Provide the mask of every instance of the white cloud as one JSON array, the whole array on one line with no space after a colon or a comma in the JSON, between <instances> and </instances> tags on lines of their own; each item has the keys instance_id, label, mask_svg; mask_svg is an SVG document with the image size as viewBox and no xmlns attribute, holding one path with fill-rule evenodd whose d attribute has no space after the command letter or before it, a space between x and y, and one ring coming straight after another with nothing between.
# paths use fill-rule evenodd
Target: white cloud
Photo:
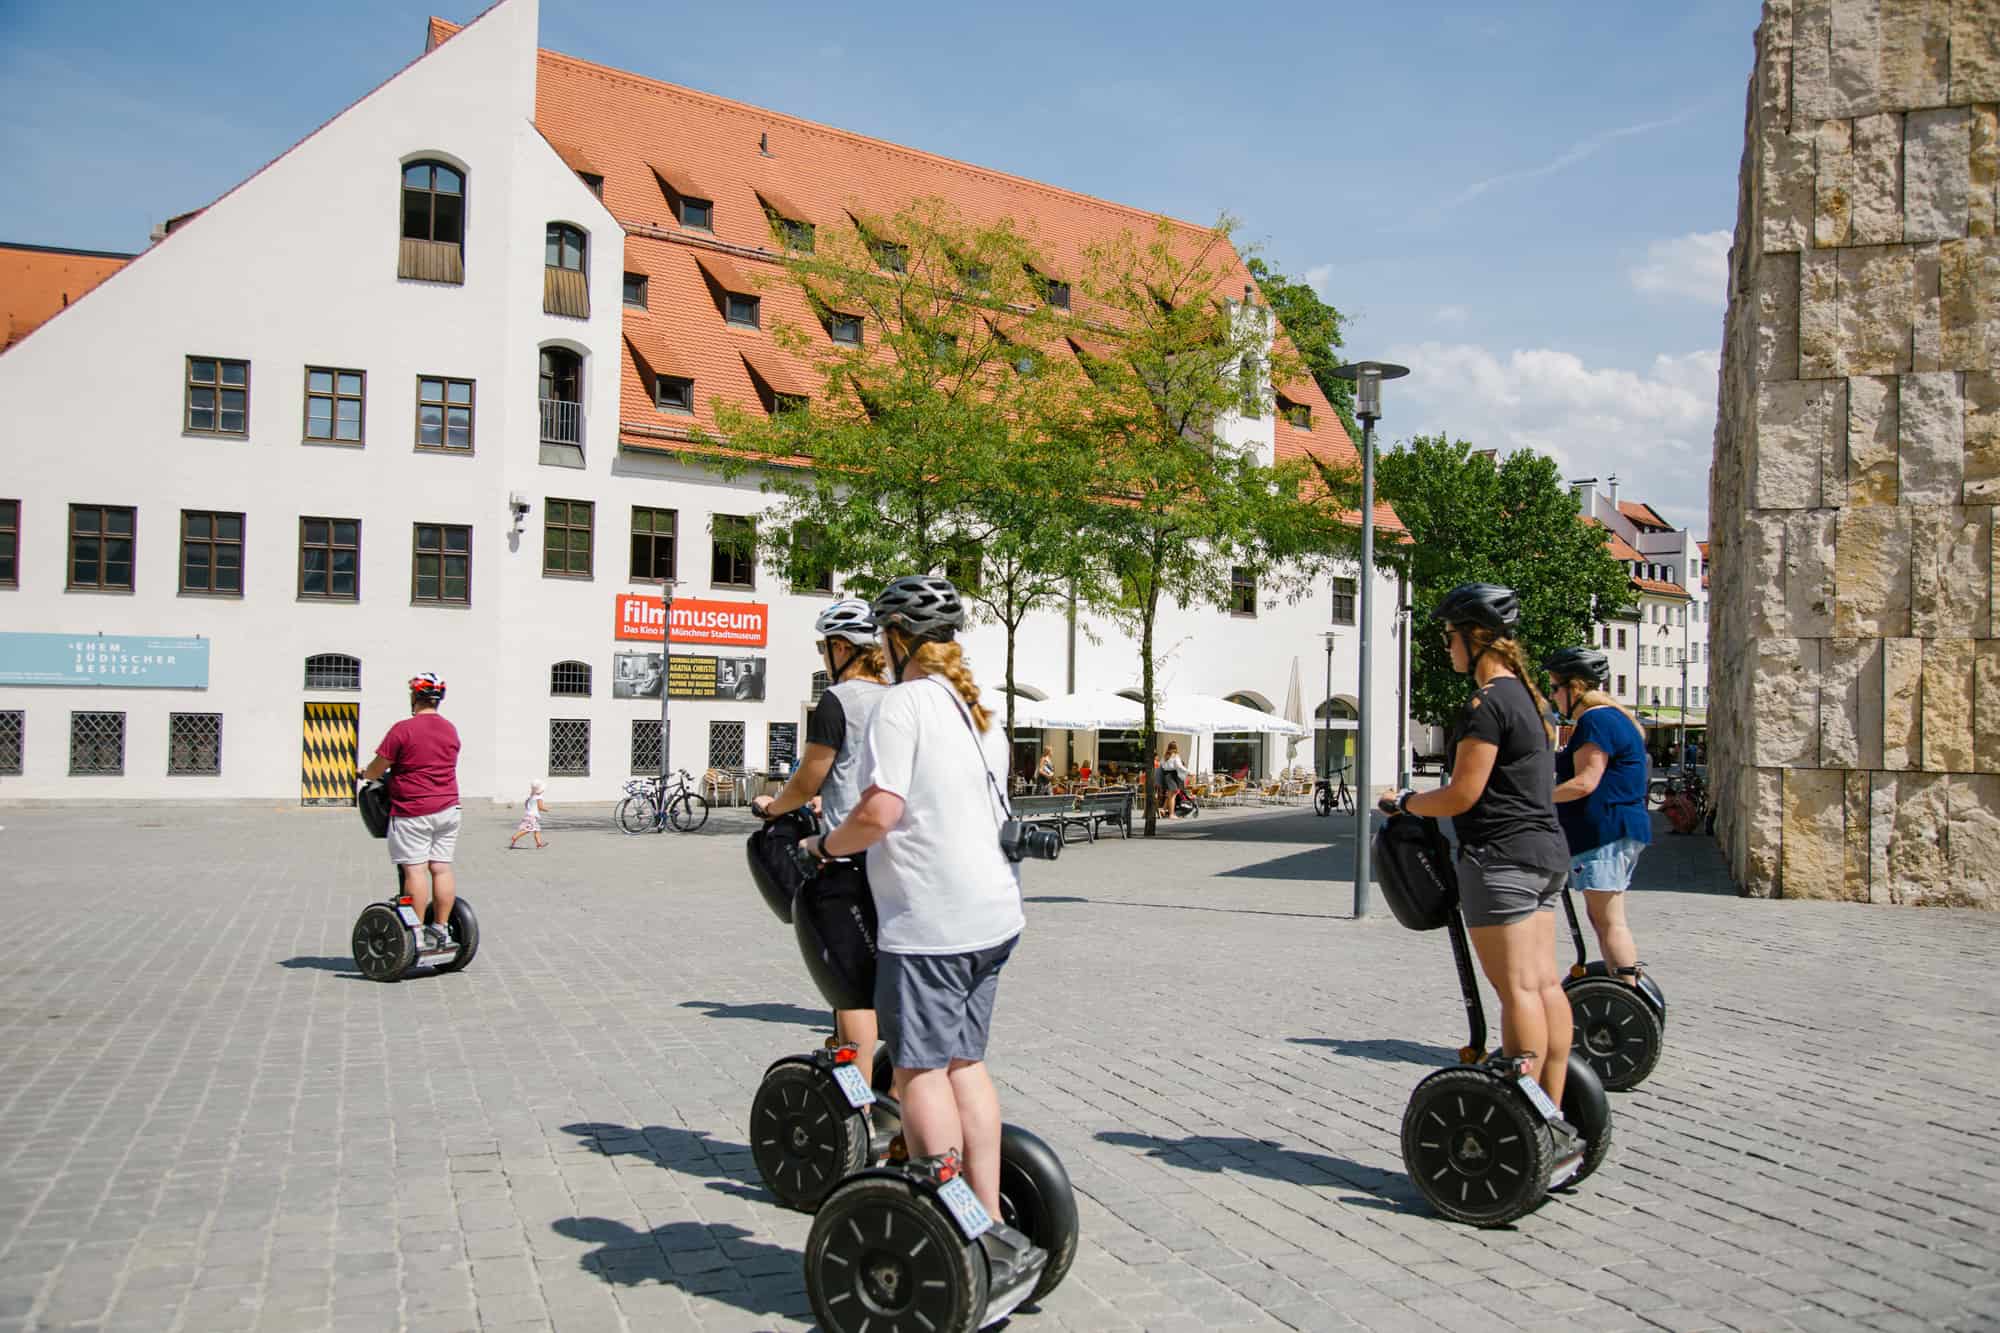
<instances>
[{"instance_id":1,"label":"white cloud","mask_svg":"<svg viewBox=\"0 0 2000 1333\"><path fill-rule=\"evenodd\" d=\"M1309 267L1305 272L1304 277L1307 284L1323 299L1327 298L1329 284L1335 271L1331 264L1321 264Z\"/></svg>"},{"instance_id":2,"label":"white cloud","mask_svg":"<svg viewBox=\"0 0 2000 1333\"><path fill-rule=\"evenodd\" d=\"M1693 233L1649 244L1646 261L1630 270L1631 283L1640 293L1683 297L1719 308L1725 305L1728 287L1728 256L1733 236L1728 230Z\"/></svg>"},{"instance_id":3,"label":"white cloud","mask_svg":"<svg viewBox=\"0 0 2000 1333\"><path fill-rule=\"evenodd\" d=\"M1449 327L1459 327L1465 324L1469 316L1468 308L1455 304L1448 304L1438 308L1434 315L1435 323Z\"/></svg>"},{"instance_id":4,"label":"white cloud","mask_svg":"<svg viewBox=\"0 0 2000 1333\"><path fill-rule=\"evenodd\" d=\"M1715 415L1719 352L1712 349L1656 357L1643 372L1589 365L1572 353L1545 348L1517 349L1502 357L1477 344L1432 341L1390 348L1389 359L1412 367L1412 375L1385 388L1385 420L1391 438L1444 433L1508 453L1527 447L1555 457L1566 477L1620 475L1620 498L1649 501L1672 521L1706 533L1707 482Z\"/></svg>"}]
</instances>

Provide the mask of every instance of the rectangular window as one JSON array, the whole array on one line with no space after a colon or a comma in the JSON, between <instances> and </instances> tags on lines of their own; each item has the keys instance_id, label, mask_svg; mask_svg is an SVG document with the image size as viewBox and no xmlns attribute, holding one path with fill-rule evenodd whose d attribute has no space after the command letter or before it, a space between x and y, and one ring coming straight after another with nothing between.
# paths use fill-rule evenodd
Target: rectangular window
<instances>
[{"instance_id":1,"label":"rectangular window","mask_svg":"<svg viewBox=\"0 0 2000 1333\"><path fill-rule=\"evenodd\" d=\"M550 498L545 501L545 541L544 574L568 577L591 577L594 502Z\"/></svg>"},{"instance_id":2,"label":"rectangular window","mask_svg":"<svg viewBox=\"0 0 2000 1333\"><path fill-rule=\"evenodd\" d=\"M19 572L18 563L20 502L16 500L0 500L0 587L19 587Z\"/></svg>"},{"instance_id":3,"label":"rectangular window","mask_svg":"<svg viewBox=\"0 0 2000 1333\"><path fill-rule=\"evenodd\" d=\"M301 517L298 597L304 599L358 601L359 519Z\"/></svg>"},{"instance_id":4,"label":"rectangular window","mask_svg":"<svg viewBox=\"0 0 2000 1333\"><path fill-rule=\"evenodd\" d=\"M782 218L777 218L777 232L786 249L798 253L814 253L816 245L816 230L813 224Z\"/></svg>"},{"instance_id":5,"label":"rectangular window","mask_svg":"<svg viewBox=\"0 0 2000 1333\"><path fill-rule=\"evenodd\" d=\"M1616 632L1617 647L1622 650L1627 647L1627 632L1625 628L1619 627Z\"/></svg>"},{"instance_id":6,"label":"rectangular window","mask_svg":"<svg viewBox=\"0 0 2000 1333\"><path fill-rule=\"evenodd\" d=\"M217 713L170 713L168 775L220 775L222 715Z\"/></svg>"},{"instance_id":7,"label":"rectangular window","mask_svg":"<svg viewBox=\"0 0 2000 1333\"><path fill-rule=\"evenodd\" d=\"M24 771L25 710L0 710L0 776L21 776Z\"/></svg>"},{"instance_id":8,"label":"rectangular window","mask_svg":"<svg viewBox=\"0 0 2000 1333\"><path fill-rule=\"evenodd\" d=\"M1046 303L1055 308L1066 310L1071 308L1071 291L1069 282L1050 279L1045 279L1042 284Z\"/></svg>"},{"instance_id":9,"label":"rectangular window","mask_svg":"<svg viewBox=\"0 0 2000 1333\"><path fill-rule=\"evenodd\" d=\"M907 262L907 247L898 243L879 239L870 239L869 249L879 269L889 272L900 274L906 272Z\"/></svg>"},{"instance_id":10,"label":"rectangular window","mask_svg":"<svg viewBox=\"0 0 2000 1333\"><path fill-rule=\"evenodd\" d=\"M591 666L581 661L568 660L555 663L551 666L550 692L552 696L589 697L591 693Z\"/></svg>"},{"instance_id":11,"label":"rectangular window","mask_svg":"<svg viewBox=\"0 0 2000 1333\"><path fill-rule=\"evenodd\" d=\"M1616 687L1618 696L1624 696L1627 692L1627 677L1621 674L1616 677L1617 684Z\"/></svg>"},{"instance_id":12,"label":"rectangular window","mask_svg":"<svg viewBox=\"0 0 2000 1333\"><path fill-rule=\"evenodd\" d=\"M711 580L712 586L749 589L754 587L755 531L754 520L748 517L717 514L713 518Z\"/></svg>"},{"instance_id":13,"label":"rectangular window","mask_svg":"<svg viewBox=\"0 0 2000 1333\"><path fill-rule=\"evenodd\" d=\"M365 394L365 375L363 371L307 366L305 372L305 440L359 445L363 441L363 409Z\"/></svg>"},{"instance_id":14,"label":"rectangular window","mask_svg":"<svg viewBox=\"0 0 2000 1333\"><path fill-rule=\"evenodd\" d=\"M693 414L693 380L680 377L660 375L655 378L656 405L663 411L680 414Z\"/></svg>"},{"instance_id":15,"label":"rectangular window","mask_svg":"<svg viewBox=\"0 0 2000 1333\"><path fill-rule=\"evenodd\" d=\"M862 319L857 316L833 312L827 316L827 328L831 339L836 343L858 346L864 342Z\"/></svg>"},{"instance_id":16,"label":"rectangular window","mask_svg":"<svg viewBox=\"0 0 2000 1333\"><path fill-rule=\"evenodd\" d=\"M826 542L824 530L812 524L802 524L794 534L792 572L801 582L794 585L794 591L823 593L830 594L834 591L834 571L821 554Z\"/></svg>"},{"instance_id":17,"label":"rectangular window","mask_svg":"<svg viewBox=\"0 0 2000 1333\"><path fill-rule=\"evenodd\" d=\"M760 298L732 292L725 294L725 319L730 324L753 328L760 327Z\"/></svg>"},{"instance_id":18,"label":"rectangular window","mask_svg":"<svg viewBox=\"0 0 2000 1333\"><path fill-rule=\"evenodd\" d=\"M473 445L474 381L434 376L420 376L418 382L416 431L416 448L423 449L469 452Z\"/></svg>"},{"instance_id":19,"label":"rectangular window","mask_svg":"<svg viewBox=\"0 0 2000 1333\"><path fill-rule=\"evenodd\" d=\"M181 592L241 596L243 591L244 514L238 513L183 510L181 529Z\"/></svg>"},{"instance_id":20,"label":"rectangular window","mask_svg":"<svg viewBox=\"0 0 2000 1333\"><path fill-rule=\"evenodd\" d=\"M248 361L215 358L187 357L186 365L185 431L192 433L242 436L247 435Z\"/></svg>"},{"instance_id":21,"label":"rectangular window","mask_svg":"<svg viewBox=\"0 0 2000 1333\"><path fill-rule=\"evenodd\" d=\"M1286 402L1281 403L1282 413L1291 426L1308 431L1312 430L1312 413L1309 405Z\"/></svg>"},{"instance_id":22,"label":"rectangular window","mask_svg":"<svg viewBox=\"0 0 2000 1333\"><path fill-rule=\"evenodd\" d=\"M709 730L708 765L714 768L735 769L743 767L745 747L745 723L741 721L710 721Z\"/></svg>"},{"instance_id":23,"label":"rectangular window","mask_svg":"<svg viewBox=\"0 0 2000 1333\"><path fill-rule=\"evenodd\" d=\"M1351 626L1357 624L1357 600L1358 584L1355 578L1334 577L1332 581L1332 624Z\"/></svg>"},{"instance_id":24,"label":"rectangular window","mask_svg":"<svg viewBox=\"0 0 2000 1333\"><path fill-rule=\"evenodd\" d=\"M76 711L71 713L70 748L70 775L122 775L124 767L125 716L123 712Z\"/></svg>"},{"instance_id":25,"label":"rectangular window","mask_svg":"<svg viewBox=\"0 0 2000 1333\"><path fill-rule=\"evenodd\" d=\"M649 281L648 275L636 273L626 272L623 276L623 304L629 307L643 309L647 308Z\"/></svg>"},{"instance_id":26,"label":"rectangular window","mask_svg":"<svg viewBox=\"0 0 2000 1333\"><path fill-rule=\"evenodd\" d=\"M136 512L132 507L70 505L68 578L66 586L72 590L132 591L134 586L134 548Z\"/></svg>"},{"instance_id":27,"label":"rectangular window","mask_svg":"<svg viewBox=\"0 0 2000 1333\"><path fill-rule=\"evenodd\" d=\"M634 775L657 775L660 770L660 747L661 725L658 719L633 719L631 725L631 737L630 772Z\"/></svg>"},{"instance_id":28,"label":"rectangular window","mask_svg":"<svg viewBox=\"0 0 2000 1333\"><path fill-rule=\"evenodd\" d=\"M681 198L679 205L679 219L682 226L689 228L704 230L712 230L712 201L690 198Z\"/></svg>"},{"instance_id":29,"label":"rectangular window","mask_svg":"<svg viewBox=\"0 0 2000 1333\"><path fill-rule=\"evenodd\" d=\"M586 719L551 719L549 725L549 747L548 772L553 776L589 776L590 721Z\"/></svg>"},{"instance_id":30,"label":"rectangular window","mask_svg":"<svg viewBox=\"0 0 2000 1333\"><path fill-rule=\"evenodd\" d=\"M667 582L676 579L676 510L632 507L629 579L635 582Z\"/></svg>"},{"instance_id":31,"label":"rectangular window","mask_svg":"<svg viewBox=\"0 0 2000 1333\"><path fill-rule=\"evenodd\" d=\"M469 605L470 527L464 526L419 523L413 526L412 601L419 604Z\"/></svg>"},{"instance_id":32,"label":"rectangular window","mask_svg":"<svg viewBox=\"0 0 2000 1333\"><path fill-rule=\"evenodd\" d=\"M1255 616L1257 611L1256 586L1254 576L1245 567L1233 567L1230 577L1229 611L1235 616Z\"/></svg>"}]
</instances>

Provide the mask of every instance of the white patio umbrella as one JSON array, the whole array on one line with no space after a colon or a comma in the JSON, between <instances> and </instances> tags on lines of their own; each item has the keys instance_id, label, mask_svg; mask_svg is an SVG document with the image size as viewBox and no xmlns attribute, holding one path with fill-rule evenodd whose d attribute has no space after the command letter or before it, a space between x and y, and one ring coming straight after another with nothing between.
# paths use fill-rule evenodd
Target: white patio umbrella
<instances>
[{"instance_id":1,"label":"white patio umbrella","mask_svg":"<svg viewBox=\"0 0 2000 1333\"><path fill-rule=\"evenodd\" d=\"M1287 736L1287 763L1295 760L1299 740L1305 729L1301 692L1300 665L1298 658L1295 654L1292 664L1283 717L1298 726L1300 734Z\"/></svg>"},{"instance_id":2,"label":"white patio umbrella","mask_svg":"<svg viewBox=\"0 0 2000 1333\"><path fill-rule=\"evenodd\" d=\"M1141 704L1109 691L1087 691L1044 700L1017 699L1017 724L1052 729L1081 730L1124 730L1139 728L1143 719Z\"/></svg>"},{"instance_id":3,"label":"white patio umbrella","mask_svg":"<svg viewBox=\"0 0 2000 1333\"><path fill-rule=\"evenodd\" d=\"M1156 725L1159 730L1195 734L1212 734L1216 732L1252 732L1297 736L1305 735L1306 727L1278 716L1211 696L1189 694L1168 696L1157 709Z\"/></svg>"}]
</instances>

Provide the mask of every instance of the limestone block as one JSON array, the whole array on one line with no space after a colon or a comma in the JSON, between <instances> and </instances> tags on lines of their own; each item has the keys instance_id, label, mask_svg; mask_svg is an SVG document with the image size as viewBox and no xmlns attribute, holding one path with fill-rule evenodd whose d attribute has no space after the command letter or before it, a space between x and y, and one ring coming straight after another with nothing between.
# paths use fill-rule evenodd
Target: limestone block
<instances>
[{"instance_id":1,"label":"limestone block","mask_svg":"<svg viewBox=\"0 0 2000 1333\"><path fill-rule=\"evenodd\" d=\"M1840 511L1829 508L1794 511L1787 515L1785 538L1785 634L1793 637L1822 639L1834 633L1836 543Z\"/></svg>"},{"instance_id":2,"label":"limestone block","mask_svg":"<svg viewBox=\"0 0 2000 1333\"><path fill-rule=\"evenodd\" d=\"M1919 372L1932 372L1950 369L1944 358L1941 297L1942 273L1941 242L1928 242L1905 247L1910 256L1912 268L1910 369Z\"/></svg>"},{"instance_id":3,"label":"limestone block","mask_svg":"<svg viewBox=\"0 0 2000 1333\"><path fill-rule=\"evenodd\" d=\"M1845 381L1817 379L1813 380L1783 380L1759 385L1751 502L1755 509L1801 509L1821 504L1821 473L1827 459L1842 454L1841 470L1844 474L1844 435L1846 423Z\"/></svg>"},{"instance_id":4,"label":"limestone block","mask_svg":"<svg viewBox=\"0 0 2000 1333\"><path fill-rule=\"evenodd\" d=\"M1844 503L1848 505L1895 505L1898 500L1898 402L1896 377L1856 377L1848 380L1847 456Z\"/></svg>"},{"instance_id":5,"label":"limestone block","mask_svg":"<svg viewBox=\"0 0 2000 1333\"><path fill-rule=\"evenodd\" d=\"M1818 752L1818 708L1819 640L1768 637L1758 641L1751 690L1751 762L1760 767L1804 767L1816 763Z\"/></svg>"},{"instance_id":6,"label":"limestone block","mask_svg":"<svg viewBox=\"0 0 2000 1333\"><path fill-rule=\"evenodd\" d=\"M1833 0L1830 45L1833 114L1852 116L1893 108L1944 106L1949 97L1949 66L1948 55L1950 0Z\"/></svg>"},{"instance_id":7,"label":"limestone block","mask_svg":"<svg viewBox=\"0 0 2000 1333\"><path fill-rule=\"evenodd\" d=\"M1871 820L1870 775L1865 771L1846 771L1844 775L1844 816L1843 881L1842 897L1847 901L1868 902L1871 898L1870 872L1871 868Z\"/></svg>"},{"instance_id":8,"label":"limestone block","mask_svg":"<svg viewBox=\"0 0 2000 1333\"><path fill-rule=\"evenodd\" d=\"M1986 105L1972 107L1968 170L1969 190L1967 224L1967 236L1990 237L2000 230L2000 107ZM1995 30L2000 32L2000 23L1996 23Z\"/></svg>"},{"instance_id":9,"label":"limestone block","mask_svg":"<svg viewBox=\"0 0 2000 1333\"><path fill-rule=\"evenodd\" d=\"M2000 101L2000 15L1989 0L1959 0L1952 7L1950 34L1949 102L1956 105Z\"/></svg>"},{"instance_id":10,"label":"limestone block","mask_svg":"<svg viewBox=\"0 0 2000 1333\"><path fill-rule=\"evenodd\" d=\"M1791 90L1792 5L1789 0L1766 0L1757 32L1758 53L1756 71L1758 108L1765 123L1787 125L1790 116Z\"/></svg>"},{"instance_id":11,"label":"limestone block","mask_svg":"<svg viewBox=\"0 0 2000 1333\"><path fill-rule=\"evenodd\" d=\"M1890 772L1875 772L1870 774L1870 864L1869 868L1870 888L1869 901L1877 903L1887 903L1892 901L1889 856L1902 775Z\"/></svg>"},{"instance_id":12,"label":"limestone block","mask_svg":"<svg viewBox=\"0 0 2000 1333\"><path fill-rule=\"evenodd\" d=\"M1991 635L1991 574L1992 506L1910 505L1912 542L1911 633L1922 638L1983 638Z\"/></svg>"},{"instance_id":13,"label":"limestone block","mask_svg":"<svg viewBox=\"0 0 2000 1333\"><path fill-rule=\"evenodd\" d=\"M1961 774L1947 779L1946 797L1948 869L1957 901L1969 906L1988 908L2000 906L2000 776Z\"/></svg>"},{"instance_id":14,"label":"limestone block","mask_svg":"<svg viewBox=\"0 0 2000 1333\"><path fill-rule=\"evenodd\" d=\"M1760 243L1767 254L1803 250L1808 244L1813 218L1815 177L1812 136L1794 135L1776 127L1767 127L1761 133L1758 207L1761 215Z\"/></svg>"},{"instance_id":15,"label":"limestone block","mask_svg":"<svg viewBox=\"0 0 2000 1333\"><path fill-rule=\"evenodd\" d=\"M1815 187L1813 218L1813 244L1821 249L1849 244L1851 236L1855 163L1852 152L1852 134L1854 122L1847 120L1830 120L1819 124L1814 136Z\"/></svg>"},{"instance_id":16,"label":"limestone block","mask_svg":"<svg viewBox=\"0 0 2000 1333\"><path fill-rule=\"evenodd\" d=\"M1827 768L1874 769L1882 764L1882 641L1877 639L1829 638L1822 643L1822 669L1819 693L1820 765Z\"/></svg>"},{"instance_id":17,"label":"limestone block","mask_svg":"<svg viewBox=\"0 0 2000 1333\"><path fill-rule=\"evenodd\" d=\"M1973 705L1974 643L1968 639L1941 639L1924 641L1921 693L1921 730L1923 769L1933 772L1969 772L1973 770Z\"/></svg>"},{"instance_id":18,"label":"limestone block","mask_svg":"<svg viewBox=\"0 0 2000 1333\"><path fill-rule=\"evenodd\" d=\"M1797 253L1765 257L1757 268L1756 317L1757 378L1761 381L1798 379L1800 372L1800 258Z\"/></svg>"},{"instance_id":19,"label":"limestone block","mask_svg":"<svg viewBox=\"0 0 2000 1333\"><path fill-rule=\"evenodd\" d=\"M1965 107L1910 111L1905 122L1904 159L1904 240L1909 243L1964 237L1970 188L1970 148L1971 112Z\"/></svg>"},{"instance_id":20,"label":"limestone block","mask_svg":"<svg viewBox=\"0 0 2000 1333\"><path fill-rule=\"evenodd\" d=\"M1843 895L1845 883L1845 775L1839 770L1797 768L1786 770L1783 776L1784 823L1781 896L1790 899L1838 899Z\"/></svg>"},{"instance_id":21,"label":"limestone block","mask_svg":"<svg viewBox=\"0 0 2000 1333\"><path fill-rule=\"evenodd\" d=\"M1882 642L1883 664L1883 767L1894 772L1918 768L1920 732L1920 699L1923 659L1922 640L1909 638L1884 638Z\"/></svg>"},{"instance_id":22,"label":"limestone block","mask_svg":"<svg viewBox=\"0 0 2000 1333\"><path fill-rule=\"evenodd\" d=\"M1985 237L1943 242L1940 246L1940 277L1939 298L1942 332L1942 368L1957 370L1992 370L2000 360L2000 237Z\"/></svg>"},{"instance_id":23,"label":"limestone block","mask_svg":"<svg viewBox=\"0 0 2000 1333\"><path fill-rule=\"evenodd\" d=\"M1944 841L1948 819L1949 778L1939 774L1904 773L1896 777L1893 822L1889 824L1886 875L1891 903L1943 902L1951 891Z\"/></svg>"},{"instance_id":24,"label":"limestone block","mask_svg":"<svg viewBox=\"0 0 2000 1333\"><path fill-rule=\"evenodd\" d=\"M1949 371L1902 375L1899 386L1898 433L1899 498L1903 504L1956 504L1962 499L1964 484L1964 409L1959 390L1959 376Z\"/></svg>"},{"instance_id":25,"label":"limestone block","mask_svg":"<svg viewBox=\"0 0 2000 1333\"><path fill-rule=\"evenodd\" d=\"M1903 117L1896 113L1885 113L1856 118L1852 123L1852 154L1848 177L1850 216L1850 243L1860 245L1894 243L1903 236Z\"/></svg>"},{"instance_id":26,"label":"limestone block","mask_svg":"<svg viewBox=\"0 0 2000 1333\"><path fill-rule=\"evenodd\" d=\"M1974 757L1973 768L1979 773L2000 774L2000 639L1984 639L1975 643L1974 678L1974 710L1973 727Z\"/></svg>"},{"instance_id":27,"label":"limestone block","mask_svg":"<svg viewBox=\"0 0 2000 1333\"><path fill-rule=\"evenodd\" d=\"M2000 774L2000 639L1987 639L1976 642L1974 669L1974 769L1979 773Z\"/></svg>"},{"instance_id":28,"label":"limestone block","mask_svg":"<svg viewBox=\"0 0 2000 1333\"><path fill-rule=\"evenodd\" d=\"M1797 378L1827 378L1844 373L1840 368L1842 362L1840 338L1841 255L1849 252L1838 250L1805 251L1797 259L1798 282L1796 316L1797 342ZM1764 378L1794 378L1790 375Z\"/></svg>"},{"instance_id":29,"label":"limestone block","mask_svg":"<svg viewBox=\"0 0 2000 1333\"><path fill-rule=\"evenodd\" d=\"M1962 427L1964 476L1962 499L1967 504L2000 502L2000 371L1967 371L1961 381L1964 418Z\"/></svg>"},{"instance_id":30,"label":"limestone block","mask_svg":"<svg viewBox=\"0 0 2000 1333\"><path fill-rule=\"evenodd\" d=\"M1899 373L1910 368L1911 338L1916 304L1915 257L1905 246L1853 247L1833 252L1838 258L1836 351L1828 375ZM1802 375L1813 377L1812 358L1803 347L1807 308L1802 304Z\"/></svg>"},{"instance_id":31,"label":"limestone block","mask_svg":"<svg viewBox=\"0 0 2000 1333\"><path fill-rule=\"evenodd\" d=\"M1851 507L1840 511L1836 536L1834 634L1846 637L1894 637L1909 635L1911 588L1911 529L1907 509L1900 506Z\"/></svg>"},{"instance_id":32,"label":"limestone block","mask_svg":"<svg viewBox=\"0 0 2000 1333\"><path fill-rule=\"evenodd\" d=\"M1792 36L1792 123L1838 118L1839 113L1834 110L1831 57L1832 0L1798 0L1793 13Z\"/></svg>"},{"instance_id":33,"label":"limestone block","mask_svg":"<svg viewBox=\"0 0 2000 1333\"><path fill-rule=\"evenodd\" d=\"M1750 573L1745 589L1748 605L1749 634L1753 638L1790 637L1785 594L1786 564L1787 513L1761 513L1753 511L1743 519L1742 532Z\"/></svg>"},{"instance_id":34,"label":"limestone block","mask_svg":"<svg viewBox=\"0 0 2000 1333\"><path fill-rule=\"evenodd\" d=\"M1784 812L1783 789L1783 769L1757 768L1750 770L1752 776L1746 795L1748 809L1745 813L1742 833L1745 845L1745 871L1743 877L1743 891L1750 896L1769 897L1778 895L1783 853Z\"/></svg>"}]
</instances>

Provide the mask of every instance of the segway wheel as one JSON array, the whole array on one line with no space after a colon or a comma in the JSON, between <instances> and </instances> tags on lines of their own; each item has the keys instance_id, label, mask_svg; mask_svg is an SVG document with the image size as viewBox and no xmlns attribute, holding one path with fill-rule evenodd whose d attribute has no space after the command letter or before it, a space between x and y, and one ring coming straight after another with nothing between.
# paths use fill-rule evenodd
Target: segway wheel
<instances>
[{"instance_id":1,"label":"segway wheel","mask_svg":"<svg viewBox=\"0 0 2000 1333\"><path fill-rule=\"evenodd\" d=\"M1078 1211L1071 1183L1059 1158L1041 1138L1016 1126L1003 1124L1000 1148L1001 1156L999 1186L1002 1221L1024 1233L1033 1243L1048 1252L1048 1261L1030 1299L1040 1300L1062 1283L1076 1256L1080 1230Z\"/></svg>"},{"instance_id":2,"label":"segway wheel","mask_svg":"<svg viewBox=\"0 0 2000 1333\"><path fill-rule=\"evenodd\" d=\"M1633 987L1611 977L1587 976L1566 982L1565 989L1573 1013L1575 1050L1587 1060L1606 1090L1625 1091L1644 1081L1657 1065L1664 1042L1662 1023L1650 1003Z\"/></svg>"},{"instance_id":3,"label":"segway wheel","mask_svg":"<svg viewBox=\"0 0 2000 1333\"><path fill-rule=\"evenodd\" d=\"M414 932L409 929L392 906L374 902L364 909L354 926L351 941L356 968L368 979L383 982L398 981L414 963L418 950Z\"/></svg>"},{"instance_id":4,"label":"segway wheel","mask_svg":"<svg viewBox=\"0 0 2000 1333\"><path fill-rule=\"evenodd\" d=\"M1594 1173L1609 1155L1612 1143L1612 1117L1610 1103L1604 1087L1592 1066L1573 1045L1570 1053L1561 1106L1563 1117L1585 1140L1584 1156L1576 1174L1567 1183L1568 1187L1577 1185Z\"/></svg>"},{"instance_id":5,"label":"segway wheel","mask_svg":"<svg viewBox=\"0 0 2000 1333\"><path fill-rule=\"evenodd\" d=\"M459 941L459 951L450 961L437 965L434 970L439 973L451 973L460 971L467 967L477 953L479 942L479 928L476 916L466 900L461 897L455 899L449 919L449 928L454 938ZM434 908L426 911L427 920L434 915Z\"/></svg>"},{"instance_id":6,"label":"segway wheel","mask_svg":"<svg viewBox=\"0 0 2000 1333\"><path fill-rule=\"evenodd\" d=\"M676 831L689 832L697 830L706 824L709 814L709 804L703 796L689 792L676 799L669 808L669 820Z\"/></svg>"},{"instance_id":7,"label":"segway wheel","mask_svg":"<svg viewBox=\"0 0 2000 1333\"><path fill-rule=\"evenodd\" d=\"M1315 814L1322 817L1329 816L1332 812L1332 793L1325 785L1316 785L1313 797L1313 806Z\"/></svg>"},{"instance_id":8,"label":"segway wheel","mask_svg":"<svg viewBox=\"0 0 2000 1333\"><path fill-rule=\"evenodd\" d=\"M832 1077L802 1064L782 1064L766 1075L752 1102L750 1130L753 1157L765 1185L784 1206L813 1212L841 1180L867 1165L871 1145L867 1114L850 1106Z\"/></svg>"},{"instance_id":9,"label":"segway wheel","mask_svg":"<svg viewBox=\"0 0 2000 1333\"><path fill-rule=\"evenodd\" d=\"M918 1196L909 1182L871 1175L845 1183L828 1196L813 1223L806 1243L804 1269L809 1298L821 1328L830 1333L853 1333L880 1328L935 1330L939 1333L974 1333L985 1314L988 1292L987 1265L980 1246L966 1243L940 1207Z\"/></svg>"},{"instance_id":10,"label":"segway wheel","mask_svg":"<svg viewBox=\"0 0 2000 1333\"><path fill-rule=\"evenodd\" d=\"M1434 1208L1452 1220L1484 1227L1507 1225L1541 1205L1546 1195L1553 1163L1553 1147L1548 1128L1526 1099L1490 1073L1474 1068L1451 1067L1432 1073L1414 1091L1402 1124L1403 1157L1411 1178Z\"/></svg>"}]
</instances>

